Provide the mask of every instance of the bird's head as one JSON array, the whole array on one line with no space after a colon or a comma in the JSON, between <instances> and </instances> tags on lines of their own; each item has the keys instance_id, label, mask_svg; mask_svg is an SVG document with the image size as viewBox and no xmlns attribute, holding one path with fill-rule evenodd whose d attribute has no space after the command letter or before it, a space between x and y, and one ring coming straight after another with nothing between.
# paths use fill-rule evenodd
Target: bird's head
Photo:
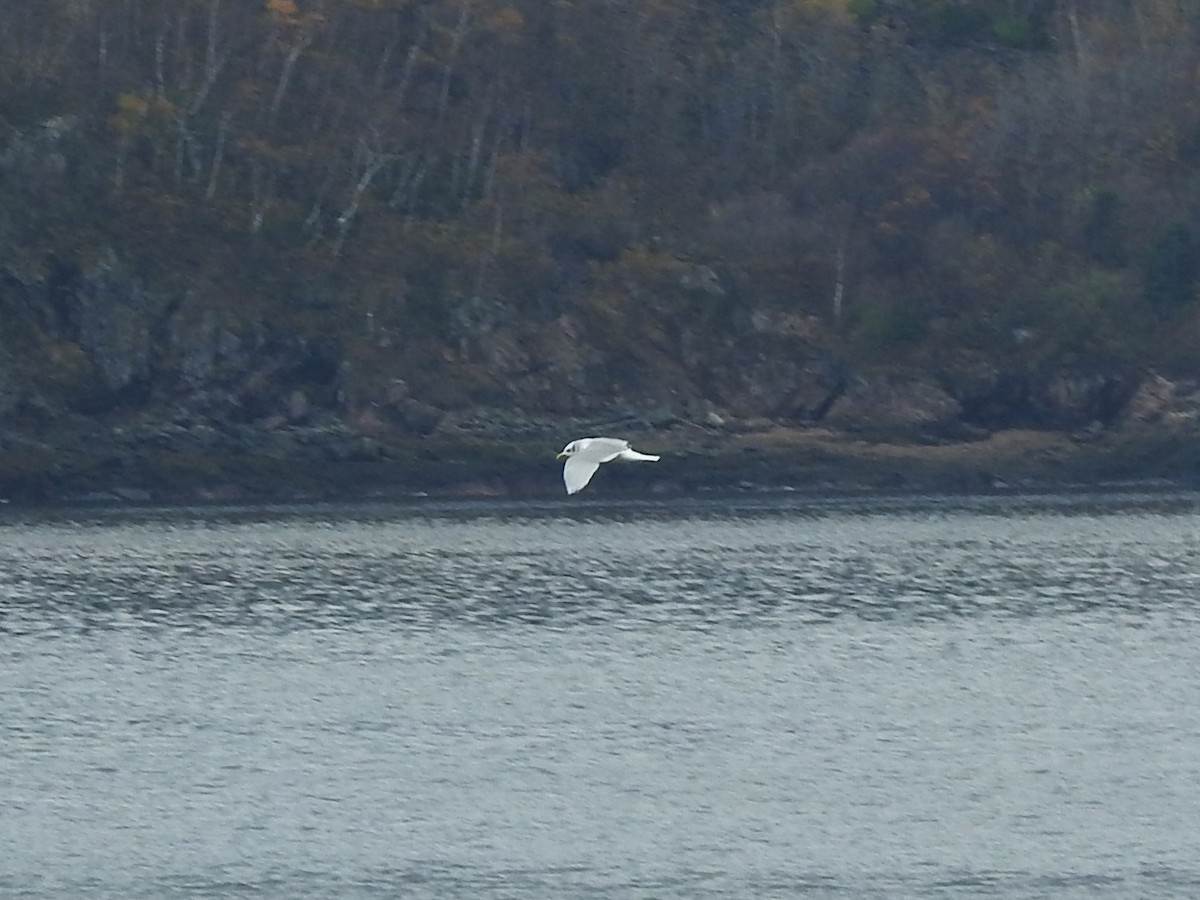
<instances>
[{"instance_id":1,"label":"bird's head","mask_svg":"<svg viewBox=\"0 0 1200 900\"><path fill-rule=\"evenodd\" d=\"M565 446L556 456L556 460L571 456L579 450L578 441L573 441Z\"/></svg>"}]
</instances>

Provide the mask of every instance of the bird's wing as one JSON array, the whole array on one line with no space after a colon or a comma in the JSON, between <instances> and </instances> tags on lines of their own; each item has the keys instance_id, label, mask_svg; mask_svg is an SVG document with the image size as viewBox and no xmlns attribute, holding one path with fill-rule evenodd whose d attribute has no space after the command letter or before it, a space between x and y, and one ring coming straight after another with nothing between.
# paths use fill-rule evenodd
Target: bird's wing
<instances>
[{"instance_id":1,"label":"bird's wing","mask_svg":"<svg viewBox=\"0 0 1200 900\"><path fill-rule=\"evenodd\" d=\"M587 445L578 456L600 463L608 462L614 459L623 452L630 448L629 442L621 439L602 437L590 438Z\"/></svg>"},{"instance_id":2,"label":"bird's wing","mask_svg":"<svg viewBox=\"0 0 1200 900\"><path fill-rule=\"evenodd\" d=\"M573 494L579 491L587 485L599 466L598 462L583 457L579 455L574 455L566 459L563 470L563 478L568 494Z\"/></svg>"},{"instance_id":3,"label":"bird's wing","mask_svg":"<svg viewBox=\"0 0 1200 900\"><path fill-rule=\"evenodd\" d=\"M631 461L657 461L661 458L656 455L649 455L640 453L631 449L626 449L617 454L619 459Z\"/></svg>"}]
</instances>

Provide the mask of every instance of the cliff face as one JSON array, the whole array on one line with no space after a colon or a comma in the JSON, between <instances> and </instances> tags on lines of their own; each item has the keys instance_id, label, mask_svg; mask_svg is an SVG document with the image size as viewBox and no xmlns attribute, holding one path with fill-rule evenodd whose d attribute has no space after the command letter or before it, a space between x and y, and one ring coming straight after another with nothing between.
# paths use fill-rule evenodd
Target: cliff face
<instances>
[{"instance_id":1,"label":"cliff face","mask_svg":"<svg viewBox=\"0 0 1200 900\"><path fill-rule=\"evenodd\" d=\"M1 293L7 327L0 368L0 414L11 424L29 416L83 415L107 419L272 427L317 422L363 422L404 435L423 435L480 407L507 410L518 416L604 420L624 416L695 421L703 425L768 420L795 426L819 425L882 439L964 435L1017 427L1069 430L1112 424L1155 384L1119 369L1032 368L976 355L957 365L944 361L862 362L837 352L837 339L816 318L729 313L691 291L692 271L682 264L674 297L658 284L654 299L644 306L635 292L628 309L587 310L537 321L495 321L484 312L456 324L454 340L440 341L426 334L395 333L366 313L357 323L337 322L325 332L259 311L202 303L187 291L153 286L109 250L85 269L50 260L43 273L18 281L10 276ZM340 296L308 297L309 306L341 309Z\"/></svg>"},{"instance_id":2,"label":"cliff face","mask_svg":"<svg viewBox=\"0 0 1200 900\"><path fill-rule=\"evenodd\" d=\"M558 478L549 463L553 448L587 431L637 436L684 460L660 485L681 490L749 484L944 489L1194 475L1200 436L1200 381L1120 370L1032 369L975 356L957 365L867 365L839 353L818 322L768 316L744 317L698 306L685 278L674 309L632 309L637 327L563 314L535 323L481 319L460 325L455 344L389 332L365 315L353 337L343 325L323 335L246 310L201 304L185 292L152 288L110 253L87 269L48 268L52 275L5 285L7 339L0 363L0 494L31 499L244 499L447 492L555 492ZM40 320L31 310L54 310Z\"/></svg>"}]
</instances>

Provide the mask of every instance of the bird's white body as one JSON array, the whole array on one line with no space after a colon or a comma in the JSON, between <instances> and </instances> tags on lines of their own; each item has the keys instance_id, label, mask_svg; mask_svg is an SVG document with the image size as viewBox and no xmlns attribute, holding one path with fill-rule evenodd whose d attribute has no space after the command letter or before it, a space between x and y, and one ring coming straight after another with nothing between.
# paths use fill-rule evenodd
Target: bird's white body
<instances>
[{"instance_id":1,"label":"bird's white body","mask_svg":"<svg viewBox=\"0 0 1200 900\"><path fill-rule=\"evenodd\" d=\"M586 486L600 465L618 459L630 461L658 461L660 456L643 454L633 450L628 441L614 438L598 437L590 437L574 440L566 445L557 458L566 458L563 471L564 481L568 494L574 494Z\"/></svg>"}]
</instances>

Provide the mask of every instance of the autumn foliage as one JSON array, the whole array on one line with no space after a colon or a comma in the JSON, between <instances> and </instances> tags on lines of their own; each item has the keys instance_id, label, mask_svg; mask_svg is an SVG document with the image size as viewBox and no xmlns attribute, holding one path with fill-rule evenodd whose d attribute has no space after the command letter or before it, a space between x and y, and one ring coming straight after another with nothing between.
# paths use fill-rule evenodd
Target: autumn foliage
<instances>
[{"instance_id":1,"label":"autumn foliage","mask_svg":"<svg viewBox=\"0 0 1200 900\"><path fill-rule=\"evenodd\" d=\"M11 354L16 333L40 348L73 344L72 315L55 311L54 279L113 258L166 299L149 312L169 324L214 316L333 345L344 400L395 376L435 403L510 402L515 393L568 407L585 392L648 392L658 382L705 394L705 372L751 352L931 369L977 359L1014 367L1192 367L1200 244L1200 5L1172 0L264 0L0 0L0 297Z\"/></svg>"}]
</instances>

